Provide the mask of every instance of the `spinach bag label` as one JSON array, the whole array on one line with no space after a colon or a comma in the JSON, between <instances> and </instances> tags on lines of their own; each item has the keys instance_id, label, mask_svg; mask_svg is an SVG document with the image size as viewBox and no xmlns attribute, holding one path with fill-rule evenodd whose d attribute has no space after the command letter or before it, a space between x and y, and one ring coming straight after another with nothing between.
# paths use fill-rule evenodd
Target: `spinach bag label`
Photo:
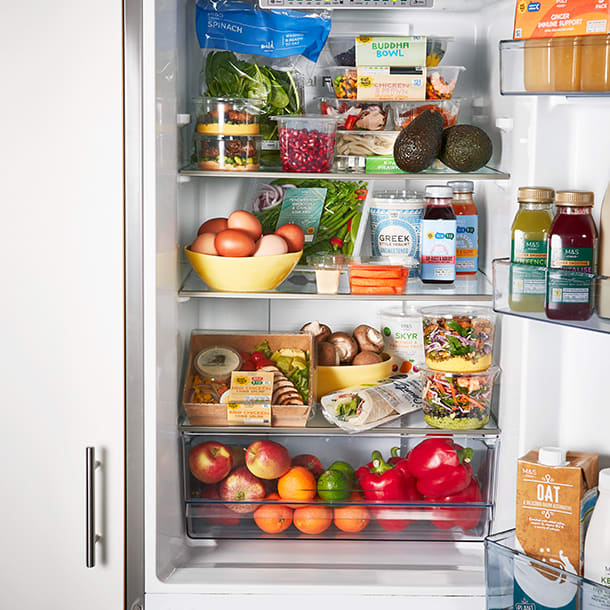
<instances>
[{"instance_id":1,"label":"spinach bag label","mask_svg":"<svg viewBox=\"0 0 610 610\"><path fill-rule=\"evenodd\" d=\"M269 58L282 58L299 55L316 62L330 32L331 22L330 18L324 14L291 10L264 10L255 5L229 0L198 0L196 7L196 31L200 47L204 49L214 49L261 56Z\"/></svg>"}]
</instances>

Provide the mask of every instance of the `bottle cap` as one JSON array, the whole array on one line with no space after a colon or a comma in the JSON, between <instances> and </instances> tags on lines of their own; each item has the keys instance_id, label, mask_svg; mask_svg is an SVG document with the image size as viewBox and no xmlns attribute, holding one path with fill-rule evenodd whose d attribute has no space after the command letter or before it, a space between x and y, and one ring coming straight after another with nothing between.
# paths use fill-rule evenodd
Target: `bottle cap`
<instances>
[{"instance_id":1,"label":"bottle cap","mask_svg":"<svg viewBox=\"0 0 610 610\"><path fill-rule=\"evenodd\" d=\"M474 183L471 181L450 181L446 184L451 187L454 193L474 193Z\"/></svg>"},{"instance_id":2,"label":"bottle cap","mask_svg":"<svg viewBox=\"0 0 610 610\"><path fill-rule=\"evenodd\" d=\"M598 487L600 491L610 491L610 468L604 468L599 473L599 478Z\"/></svg>"},{"instance_id":3,"label":"bottle cap","mask_svg":"<svg viewBox=\"0 0 610 610\"><path fill-rule=\"evenodd\" d=\"M425 196L428 198L453 198L453 189L449 186L434 186L430 185L425 187Z\"/></svg>"},{"instance_id":4,"label":"bottle cap","mask_svg":"<svg viewBox=\"0 0 610 610\"><path fill-rule=\"evenodd\" d=\"M538 463L548 466L561 466L566 464L566 450L558 447L540 447L538 454Z\"/></svg>"},{"instance_id":5,"label":"bottle cap","mask_svg":"<svg viewBox=\"0 0 610 610\"><path fill-rule=\"evenodd\" d=\"M556 206L590 207L594 205L594 193L589 191L557 191L556 196Z\"/></svg>"},{"instance_id":6,"label":"bottle cap","mask_svg":"<svg viewBox=\"0 0 610 610\"><path fill-rule=\"evenodd\" d=\"M518 190L518 201L526 203L552 203L555 197L555 193L553 189L549 187L520 187Z\"/></svg>"}]
</instances>

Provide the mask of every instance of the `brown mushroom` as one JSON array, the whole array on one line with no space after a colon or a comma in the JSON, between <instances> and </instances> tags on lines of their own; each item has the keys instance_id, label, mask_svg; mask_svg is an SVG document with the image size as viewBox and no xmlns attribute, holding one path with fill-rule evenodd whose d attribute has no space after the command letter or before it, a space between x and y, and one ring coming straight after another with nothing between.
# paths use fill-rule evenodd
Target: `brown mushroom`
<instances>
[{"instance_id":1,"label":"brown mushroom","mask_svg":"<svg viewBox=\"0 0 610 610\"><path fill-rule=\"evenodd\" d=\"M382 356L378 353L369 350L365 350L357 354L354 358L352 362L352 366L362 365L366 365L375 364L383 362Z\"/></svg>"},{"instance_id":2,"label":"brown mushroom","mask_svg":"<svg viewBox=\"0 0 610 610\"><path fill-rule=\"evenodd\" d=\"M384 342L382 334L374 328L365 324L362 324L355 328L353 333L361 351L371 351L380 354L384 348Z\"/></svg>"},{"instance_id":3,"label":"brown mushroom","mask_svg":"<svg viewBox=\"0 0 610 610\"><path fill-rule=\"evenodd\" d=\"M334 345L338 353L340 364L347 364L351 363L353 359L359 351L357 341L350 335L343 332L334 332L328 338L328 342Z\"/></svg>"},{"instance_id":4,"label":"brown mushroom","mask_svg":"<svg viewBox=\"0 0 610 610\"><path fill-rule=\"evenodd\" d=\"M306 324L301 328L301 332L307 333L313 336L316 343L325 342L332 332L330 328L326 324L321 324L317 321L313 321Z\"/></svg>"},{"instance_id":5,"label":"brown mushroom","mask_svg":"<svg viewBox=\"0 0 610 610\"><path fill-rule=\"evenodd\" d=\"M340 363L339 359L339 355L336 348L334 344L326 342L321 342L317 344L317 357L319 366L338 366Z\"/></svg>"}]
</instances>

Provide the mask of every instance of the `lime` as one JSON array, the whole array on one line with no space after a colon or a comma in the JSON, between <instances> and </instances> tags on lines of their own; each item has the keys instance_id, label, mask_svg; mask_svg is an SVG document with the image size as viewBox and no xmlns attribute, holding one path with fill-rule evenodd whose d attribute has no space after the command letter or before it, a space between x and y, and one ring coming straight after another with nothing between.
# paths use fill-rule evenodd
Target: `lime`
<instances>
[{"instance_id":1,"label":"lime","mask_svg":"<svg viewBox=\"0 0 610 610\"><path fill-rule=\"evenodd\" d=\"M329 468L329 470L337 470L343 472L346 476L348 480L351 488L353 487L355 480L355 472L352 466L348 463L344 461L335 461Z\"/></svg>"},{"instance_id":2,"label":"lime","mask_svg":"<svg viewBox=\"0 0 610 610\"><path fill-rule=\"evenodd\" d=\"M350 496L352 486L349 481L347 476L342 471L329 469L322 473L319 478L317 484L318 494L324 501L335 502L346 500Z\"/></svg>"}]
</instances>

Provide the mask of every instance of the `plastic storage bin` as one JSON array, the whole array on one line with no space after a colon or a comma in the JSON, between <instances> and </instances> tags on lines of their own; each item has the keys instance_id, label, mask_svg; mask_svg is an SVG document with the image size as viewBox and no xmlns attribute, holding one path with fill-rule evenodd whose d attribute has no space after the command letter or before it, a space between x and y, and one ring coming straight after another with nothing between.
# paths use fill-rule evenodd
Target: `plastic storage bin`
<instances>
[{"instance_id":1,"label":"plastic storage bin","mask_svg":"<svg viewBox=\"0 0 610 610\"><path fill-rule=\"evenodd\" d=\"M443 119L443 129L456 125L461 100L456 98L448 100L428 100L425 102L391 102L390 105L392 113L393 124L395 129L401 129L405 127L410 123L425 110L431 110L439 112Z\"/></svg>"},{"instance_id":2,"label":"plastic storage bin","mask_svg":"<svg viewBox=\"0 0 610 610\"><path fill-rule=\"evenodd\" d=\"M356 99L357 95L357 71L355 67L330 66L323 69L323 71L328 78L325 81L329 92L334 94L337 98Z\"/></svg>"},{"instance_id":3,"label":"plastic storage bin","mask_svg":"<svg viewBox=\"0 0 610 610\"><path fill-rule=\"evenodd\" d=\"M337 119L337 128L344 130L355 130L378 131L385 129L389 112L389 108L387 103L374 103L352 100L322 97L320 100L320 111L322 115L333 117Z\"/></svg>"},{"instance_id":4,"label":"plastic storage bin","mask_svg":"<svg viewBox=\"0 0 610 610\"><path fill-rule=\"evenodd\" d=\"M257 171L260 166L261 135L240 136L218 135L207 135L196 133L195 138L197 164L199 169L213 171Z\"/></svg>"},{"instance_id":5,"label":"plastic storage bin","mask_svg":"<svg viewBox=\"0 0 610 610\"><path fill-rule=\"evenodd\" d=\"M534 559L517 550L515 543L515 530L510 530L487 537L485 541L486 583L487 610L533 610L547 608L580 608L588 610L610 610L610 589L566 571Z\"/></svg>"},{"instance_id":6,"label":"plastic storage bin","mask_svg":"<svg viewBox=\"0 0 610 610\"><path fill-rule=\"evenodd\" d=\"M396 131L373 132L359 131L338 131L336 138L336 151L337 155L353 156L393 156L394 143L400 132Z\"/></svg>"},{"instance_id":7,"label":"plastic storage bin","mask_svg":"<svg viewBox=\"0 0 610 610\"><path fill-rule=\"evenodd\" d=\"M311 480L293 488L309 499L285 500L263 499L277 489L277 479L264 480L262 489L260 482L241 472L250 483L255 500L238 500L236 494L227 501L227 482L221 487L224 499L219 498L219 484L205 485L192 475L188 457L195 446L208 441L219 442L239 453L257 441L273 441L287 449L291 459L304 455L315 456L319 461L316 477L335 461L345 461L356 469L370 461L372 452L378 449L385 460L390 456L392 447L400 447L400 455L405 455L412 448L424 440L428 435L393 431L388 427L383 431L376 430L353 435L333 434L334 427L286 431L284 435L279 428L271 436L263 429L215 429L205 432L182 428L182 437L186 530L189 537L197 539L360 540L435 540L439 541L482 540L489 531L494 502L496 453L499 443L497 434L481 435L455 434L453 439L457 444L473 449L472 467L481 491L480 501L459 503L429 502L371 502L352 496L346 500L329 501L313 495ZM283 531L278 531L278 514L273 509L279 505L289 508ZM265 516L270 520L261 522L261 516ZM310 468L316 463L309 459Z\"/></svg>"},{"instance_id":8,"label":"plastic storage bin","mask_svg":"<svg viewBox=\"0 0 610 610\"><path fill-rule=\"evenodd\" d=\"M426 99L439 100L451 99L459 77L460 73L466 69L462 66L439 66L427 70L426 83Z\"/></svg>"},{"instance_id":9,"label":"plastic storage bin","mask_svg":"<svg viewBox=\"0 0 610 610\"><path fill-rule=\"evenodd\" d=\"M193 102L196 119L196 133L211 135L254 135L259 133L260 129L259 120L260 110L264 100L233 98L194 97Z\"/></svg>"}]
</instances>

